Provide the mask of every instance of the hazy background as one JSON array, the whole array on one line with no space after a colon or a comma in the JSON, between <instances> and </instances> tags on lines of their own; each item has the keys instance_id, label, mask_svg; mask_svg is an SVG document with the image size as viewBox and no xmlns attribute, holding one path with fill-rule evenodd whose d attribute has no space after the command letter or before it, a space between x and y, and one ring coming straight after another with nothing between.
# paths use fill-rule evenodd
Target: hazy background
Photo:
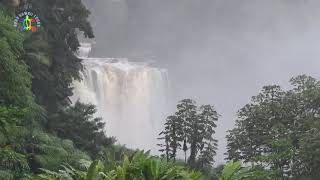
<instances>
[{"instance_id":1,"label":"hazy background","mask_svg":"<svg viewBox=\"0 0 320 180\"><path fill-rule=\"evenodd\" d=\"M147 59L151 58L156 60L156 66L168 68L171 83L174 103L183 98L195 98L199 104L206 103L213 104L222 116L219 121L217 136L219 143L219 151L216 159L218 163L223 161L226 143L225 139L226 131L233 127L237 110L250 101L251 96L256 95L264 85L273 84L280 84L287 89L290 77L304 73L320 79L320 1L316 0L83 0L91 12L91 20L96 36L94 48L91 56L108 57L128 57L133 59L140 58Z\"/></svg>"}]
</instances>

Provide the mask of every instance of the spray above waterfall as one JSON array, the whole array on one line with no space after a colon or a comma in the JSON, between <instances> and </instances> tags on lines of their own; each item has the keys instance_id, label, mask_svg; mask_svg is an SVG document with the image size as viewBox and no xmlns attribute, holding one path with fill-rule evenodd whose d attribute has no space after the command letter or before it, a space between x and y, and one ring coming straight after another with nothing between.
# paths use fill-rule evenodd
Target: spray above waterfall
<instances>
[{"instance_id":1,"label":"spray above waterfall","mask_svg":"<svg viewBox=\"0 0 320 180\"><path fill-rule=\"evenodd\" d=\"M82 73L82 81L74 81L74 95L72 98L73 101L79 100L85 103L91 103L97 106L98 111L96 115L102 117L106 124L106 134L110 136L115 136L121 144L125 144L130 148L139 148L150 149L156 153L157 136L162 126L166 111L168 92L168 74L166 70L154 67L142 62L130 62L130 60L123 58L87 58L91 48L90 44L82 44L78 54L83 60L84 69Z\"/></svg>"}]
</instances>

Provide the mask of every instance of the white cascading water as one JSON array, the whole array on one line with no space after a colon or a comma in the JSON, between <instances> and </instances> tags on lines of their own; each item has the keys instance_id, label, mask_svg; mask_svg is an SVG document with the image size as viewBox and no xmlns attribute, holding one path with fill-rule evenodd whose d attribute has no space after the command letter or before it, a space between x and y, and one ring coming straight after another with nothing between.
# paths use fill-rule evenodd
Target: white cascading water
<instances>
[{"instance_id":1,"label":"white cascading water","mask_svg":"<svg viewBox=\"0 0 320 180\"><path fill-rule=\"evenodd\" d=\"M97 115L103 118L106 123L106 134L110 136L115 136L120 144L124 144L130 148L137 148L150 150L156 154L157 137L163 126L163 122L165 117L167 103L168 81L168 75L166 70L152 67L145 63L128 62L128 59L108 58L87 58L91 48L91 44L82 44L78 54L83 60L84 69L81 82L77 81L73 82L74 92L72 99L73 102L80 100L80 102L89 103L96 105L98 110Z\"/></svg>"}]
</instances>

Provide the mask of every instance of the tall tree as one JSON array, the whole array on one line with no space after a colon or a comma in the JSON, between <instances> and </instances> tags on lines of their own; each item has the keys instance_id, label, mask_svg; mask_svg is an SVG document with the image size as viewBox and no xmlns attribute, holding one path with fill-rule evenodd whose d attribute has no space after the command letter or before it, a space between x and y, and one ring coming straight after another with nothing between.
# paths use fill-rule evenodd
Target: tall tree
<instances>
[{"instance_id":1,"label":"tall tree","mask_svg":"<svg viewBox=\"0 0 320 180\"><path fill-rule=\"evenodd\" d=\"M165 154L171 154L171 158L175 161L175 157L178 149L182 146L182 150L184 151L185 158L185 162L187 165L187 155L188 145L190 148L190 154L188 158L188 165L195 168L198 164L199 167L210 167L214 161L214 157L216 153L217 145L217 140L214 139L213 136L215 132L216 124L215 124L218 119L218 114L211 105L204 105L199 108L197 108L195 101L190 99L184 99L179 102L177 106L177 111L174 116L169 116L166 121L164 131L161 132L160 135L164 135L158 139L165 140L165 144L161 144L162 149L159 150L168 152ZM200 154L198 161L197 160L198 154Z\"/></svg>"},{"instance_id":2,"label":"tall tree","mask_svg":"<svg viewBox=\"0 0 320 180\"><path fill-rule=\"evenodd\" d=\"M170 153L171 151L169 143L170 143L169 130L168 132L169 128L166 124L165 126L165 130L160 133L159 134L160 137L156 139L160 140L164 140L164 143L162 143L156 144L160 147L159 151L163 154L161 154L161 157L165 157L167 162L169 162L170 158Z\"/></svg>"},{"instance_id":3,"label":"tall tree","mask_svg":"<svg viewBox=\"0 0 320 180\"><path fill-rule=\"evenodd\" d=\"M248 104L243 107L238 113L238 119L236 122L236 127L232 130L227 138L228 140L228 154L238 157L231 157L237 159L241 159L247 162L253 162L254 157L261 155L266 152L270 152L270 140L274 138L279 138L281 135L281 129L282 125L283 125L280 118L284 115L280 112L282 110L280 101L283 93L279 86L265 86L260 94L252 98L253 103Z\"/></svg>"},{"instance_id":4,"label":"tall tree","mask_svg":"<svg viewBox=\"0 0 320 180\"><path fill-rule=\"evenodd\" d=\"M192 155L191 160L193 163L195 157L196 145L196 137L194 137L195 133L190 133L195 130L191 128L193 127L191 126L195 125L196 120L197 108L196 103L194 100L190 99L183 99L178 103L177 108L177 112L175 113L181 123L182 129L183 149L185 157L185 162L186 160L186 154L188 147L187 148L187 143L193 144L190 146L190 150Z\"/></svg>"},{"instance_id":5,"label":"tall tree","mask_svg":"<svg viewBox=\"0 0 320 180\"><path fill-rule=\"evenodd\" d=\"M93 156L97 154L103 146L110 145L114 143L114 139L106 137L105 132L104 134L105 124L101 118L94 117L96 110L94 105L89 105L83 104L79 102L76 102L75 105L68 108L59 112L55 118L55 124L51 125L60 137L70 139L74 141L77 147L91 153Z\"/></svg>"},{"instance_id":6,"label":"tall tree","mask_svg":"<svg viewBox=\"0 0 320 180\"><path fill-rule=\"evenodd\" d=\"M35 33L28 35L24 44L24 48L28 50L24 59L29 66L33 76L32 83L32 89L37 98L37 102L44 106L50 114L56 113L70 104L69 96L72 96L72 89L70 86L74 79L80 79L80 72L82 68L81 60L74 55L79 46L78 35L82 32L85 37L93 38L93 35L91 27L87 19L89 15L89 11L85 7L80 0L57 0L53 1L33 0L32 3L32 11L38 15L41 21L41 28Z\"/></svg>"},{"instance_id":7,"label":"tall tree","mask_svg":"<svg viewBox=\"0 0 320 180\"><path fill-rule=\"evenodd\" d=\"M216 155L217 145L217 140L212 137L215 133L215 128L217 127L216 123L218 120L218 114L215 110L213 106L209 105L202 105L199 110L200 111L198 115L199 120L201 124L199 131L200 140L198 146L199 152L200 150L200 155L198 161L198 163L201 168L206 167L213 165L214 161L214 156Z\"/></svg>"},{"instance_id":8,"label":"tall tree","mask_svg":"<svg viewBox=\"0 0 320 180\"><path fill-rule=\"evenodd\" d=\"M310 166L310 161L304 158L312 155L307 153L309 148L306 144L310 138L316 137L310 132L314 132L315 123L319 121L320 93L320 83L315 79L305 75L293 77L290 81L294 88L287 91L283 91L277 86L268 86L264 87L262 92L257 96L253 97L253 102L246 105L239 111L235 129L229 130L228 141L228 158L242 160L246 162L250 162L254 165L267 165L280 172L282 177L297 177L305 173L308 168L312 169L316 166Z\"/></svg>"},{"instance_id":9,"label":"tall tree","mask_svg":"<svg viewBox=\"0 0 320 180\"><path fill-rule=\"evenodd\" d=\"M161 135L165 136L158 139L164 139L165 141L165 145L159 145L161 146L166 148L159 151L165 151L166 153L167 160L170 159L172 159L174 163L175 162L177 154L177 150L181 147L182 134L181 121L175 116L171 116L167 117L165 125L165 130L160 133L159 135Z\"/></svg>"}]
</instances>

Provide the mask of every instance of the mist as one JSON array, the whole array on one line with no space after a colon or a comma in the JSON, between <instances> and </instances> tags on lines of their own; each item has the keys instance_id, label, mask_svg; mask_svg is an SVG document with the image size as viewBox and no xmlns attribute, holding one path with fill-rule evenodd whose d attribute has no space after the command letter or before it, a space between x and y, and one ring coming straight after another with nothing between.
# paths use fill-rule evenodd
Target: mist
<instances>
[{"instance_id":1,"label":"mist","mask_svg":"<svg viewBox=\"0 0 320 180\"><path fill-rule=\"evenodd\" d=\"M173 105L182 98L193 98L200 104L213 104L220 115L216 137L219 141L218 152L216 159L217 163L223 163L226 143L225 136L227 131L234 126L237 110L250 101L251 96L256 95L264 85L278 84L285 88L289 86L288 82L291 77L301 74L307 74L320 79L320 40L320 2L315 0L192 0L107 0L103 1L93 0L85 0L84 2L91 12L90 20L95 32L95 38L91 57L125 57L133 59L154 59L156 66L168 69L172 96L171 101Z\"/></svg>"}]
</instances>

